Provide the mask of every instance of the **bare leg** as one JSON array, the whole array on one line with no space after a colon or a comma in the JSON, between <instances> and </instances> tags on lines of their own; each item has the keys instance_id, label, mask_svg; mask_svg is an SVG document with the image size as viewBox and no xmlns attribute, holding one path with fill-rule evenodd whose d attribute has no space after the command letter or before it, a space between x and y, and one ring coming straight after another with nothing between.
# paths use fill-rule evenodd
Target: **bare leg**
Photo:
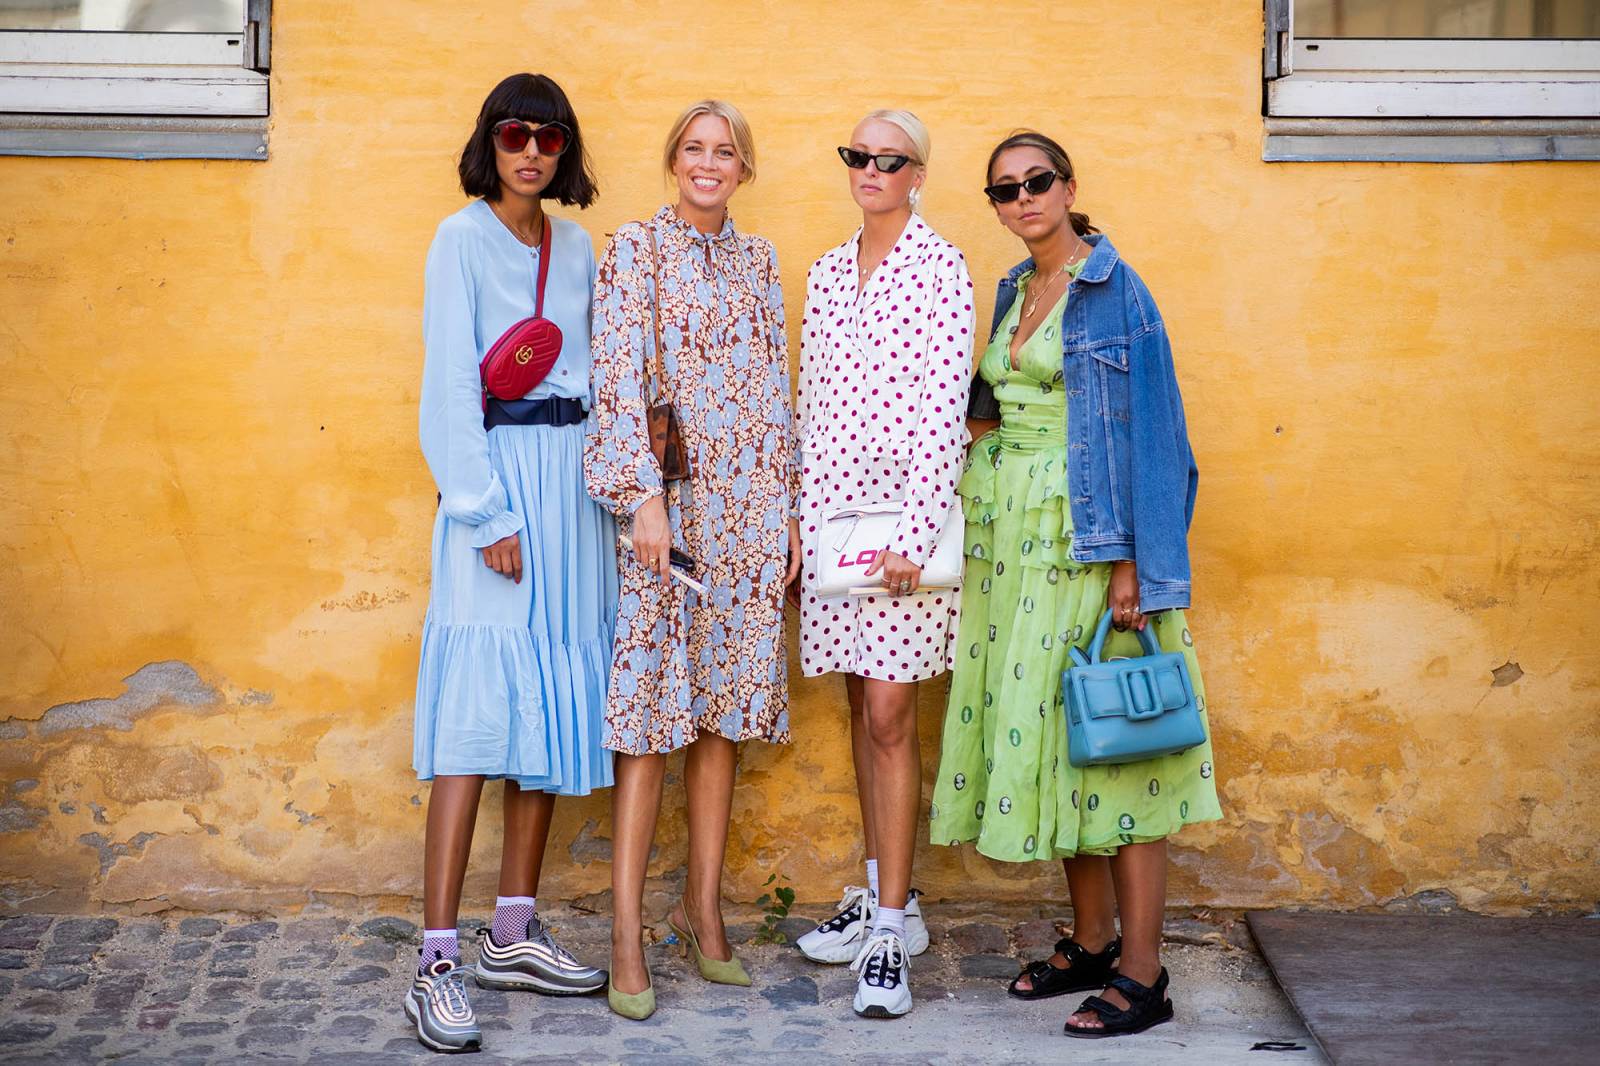
<instances>
[{"instance_id":1,"label":"bare leg","mask_svg":"<svg viewBox=\"0 0 1600 1066\"><path fill-rule=\"evenodd\" d=\"M630 755L618 753L615 757L615 785L613 791L613 865L612 982L618 991L628 994L642 993L649 984L643 954L642 894L659 811L667 756L658 754Z\"/></svg>"},{"instance_id":2,"label":"bare leg","mask_svg":"<svg viewBox=\"0 0 1600 1066\"><path fill-rule=\"evenodd\" d=\"M1160 951L1164 913L1167 869L1167 847L1165 838L1157 841L1122 846L1111 862L1111 872L1115 882L1117 905L1123 932L1123 945L1118 967L1120 973L1146 986L1153 985L1161 970ZM1092 1013L1077 1013L1070 1018L1072 1025L1088 1028L1102 1027L1098 1016ZM1129 1005L1125 997L1114 989L1106 989L1100 996L1119 1008L1126 1009Z\"/></svg>"},{"instance_id":3,"label":"bare leg","mask_svg":"<svg viewBox=\"0 0 1600 1066\"><path fill-rule=\"evenodd\" d=\"M878 858L872 800L872 770L871 741L866 722L864 679L857 674L847 674L845 678L847 696L851 712L850 722L852 754L862 821L865 859L872 860Z\"/></svg>"},{"instance_id":4,"label":"bare leg","mask_svg":"<svg viewBox=\"0 0 1600 1066\"><path fill-rule=\"evenodd\" d=\"M721 887L737 758L737 744L717 734L703 733L688 749L685 766L689 845L688 867L683 900L678 903L676 919L688 918L703 953L709 958L724 961L733 958L721 915Z\"/></svg>"},{"instance_id":5,"label":"bare leg","mask_svg":"<svg viewBox=\"0 0 1600 1066\"><path fill-rule=\"evenodd\" d=\"M885 907L904 908L910 888L915 837L921 801L921 765L916 716L916 683L887 682L868 678L863 682L871 759L871 781L875 842L879 860L880 902Z\"/></svg>"},{"instance_id":6,"label":"bare leg","mask_svg":"<svg viewBox=\"0 0 1600 1066\"><path fill-rule=\"evenodd\" d=\"M505 782L504 809L504 835L498 891L501 896L536 896L555 800L554 794L535 790L523 790L511 779Z\"/></svg>"},{"instance_id":7,"label":"bare leg","mask_svg":"<svg viewBox=\"0 0 1600 1066\"><path fill-rule=\"evenodd\" d=\"M435 777L431 786L428 805L424 858L424 927L430 929L456 928L463 880L473 837L477 812L484 779L481 775L448 775Z\"/></svg>"},{"instance_id":8,"label":"bare leg","mask_svg":"<svg viewBox=\"0 0 1600 1066\"><path fill-rule=\"evenodd\" d=\"M1087 950L1097 953L1105 948L1116 935L1114 910L1116 899L1110 859L1103 856L1078 856L1061 860L1067 878L1073 914L1073 938ZM1058 952L1051 955L1049 962L1058 969L1070 969L1069 962ZM1024 975L1016 984L1021 991L1032 990L1032 979Z\"/></svg>"}]
</instances>

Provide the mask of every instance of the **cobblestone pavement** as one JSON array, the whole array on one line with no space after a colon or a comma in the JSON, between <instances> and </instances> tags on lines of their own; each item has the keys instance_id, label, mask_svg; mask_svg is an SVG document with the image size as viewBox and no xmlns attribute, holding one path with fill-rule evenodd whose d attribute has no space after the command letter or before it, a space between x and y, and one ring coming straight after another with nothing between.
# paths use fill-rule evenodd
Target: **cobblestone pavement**
<instances>
[{"instance_id":1,"label":"cobblestone pavement","mask_svg":"<svg viewBox=\"0 0 1600 1066\"><path fill-rule=\"evenodd\" d=\"M472 1063L912 1062L1161 1062L1200 1059L1209 1063L1324 1062L1250 945L1242 923L1178 919L1170 923L1167 953L1178 1020L1137 1038L1095 1043L1066 1040L1058 1030L1077 995L1030 1005L1009 999L1002 989L1022 958L1042 957L1058 933L1033 910L991 911L929 904L934 946L912 964L916 1008L909 1019L889 1022L858 1020L849 1009L855 983L847 968L811 965L790 946L738 944L756 982L751 990L708 985L689 969L669 940L648 949L661 1009L643 1024L611 1015L602 996L571 1000L470 988L487 1046ZM359 918L312 913L275 921L236 916L62 917L27 915L0 920L0 1062L158 1064L169 1066L266 1061L353 1064L405 1063L435 1058L417 1043L399 1008L419 936L413 921L390 916ZM562 908L545 915L579 957L604 963L608 937L605 917ZM1250 1053L1253 1043L1288 1040L1306 1049L1278 1054ZM736 941L749 940L756 915L748 910L729 931ZM783 927L794 936L809 926L793 917Z\"/></svg>"}]
</instances>

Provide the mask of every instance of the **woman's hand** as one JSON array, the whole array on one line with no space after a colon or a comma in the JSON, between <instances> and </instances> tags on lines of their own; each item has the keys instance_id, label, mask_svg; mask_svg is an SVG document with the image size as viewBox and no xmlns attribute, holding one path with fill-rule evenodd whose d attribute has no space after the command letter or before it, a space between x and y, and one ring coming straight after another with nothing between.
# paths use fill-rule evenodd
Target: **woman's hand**
<instances>
[{"instance_id":1,"label":"woman's hand","mask_svg":"<svg viewBox=\"0 0 1600 1066\"><path fill-rule=\"evenodd\" d=\"M1118 560L1113 563L1109 589L1109 606L1113 613L1112 627L1122 632L1130 628L1142 630L1146 623L1145 616L1139 611L1139 590L1135 563L1130 560Z\"/></svg>"},{"instance_id":2,"label":"woman's hand","mask_svg":"<svg viewBox=\"0 0 1600 1066\"><path fill-rule=\"evenodd\" d=\"M916 591L920 583L921 568L911 563L904 556L891 551L885 550L880 552L863 576L870 578L881 570L883 583L892 596L906 596Z\"/></svg>"},{"instance_id":3,"label":"woman's hand","mask_svg":"<svg viewBox=\"0 0 1600 1066\"><path fill-rule=\"evenodd\" d=\"M659 496L648 499L634 513L631 534L634 556L640 565L650 572L663 579L668 579L670 566L671 530L663 498Z\"/></svg>"},{"instance_id":4,"label":"woman's hand","mask_svg":"<svg viewBox=\"0 0 1600 1066\"><path fill-rule=\"evenodd\" d=\"M788 551L786 575L784 582L785 597L789 603L798 609L800 607L801 595L800 579L803 566L803 552L798 519L790 518L788 522Z\"/></svg>"},{"instance_id":5,"label":"woman's hand","mask_svg":"<svg viewBox=\"0 0 1600 1066\"><path fill-rule=\"evenodd\" d=\"M485 565L496 572L511 578L519 584L522 576L522 558L520 548L519 534L512 534L481 549Z\"/></svg>"}]
</instances>

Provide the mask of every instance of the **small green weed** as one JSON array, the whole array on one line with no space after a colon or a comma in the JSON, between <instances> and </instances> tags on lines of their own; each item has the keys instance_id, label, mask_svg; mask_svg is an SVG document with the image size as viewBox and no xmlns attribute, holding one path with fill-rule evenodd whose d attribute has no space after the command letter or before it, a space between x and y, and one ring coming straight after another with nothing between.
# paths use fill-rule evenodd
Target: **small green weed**
<instances>
[{"instance_id":1,"label":"small green weed","mask_svg":"<svg viewBox=\"0 0 1600 1066\"><path fill-rule=\"evenodd\" d=\"M764 892L756 901L756 905L765 911L764 919L753 938L753 942L759 944L769 943L782 944L787 942L787 937L778 927L780 922L787 917L795 899L795 891L788 885L786 876L775 873L768 878L762 887L771 888L771 892Z\"/></svg>"}]
</instances>

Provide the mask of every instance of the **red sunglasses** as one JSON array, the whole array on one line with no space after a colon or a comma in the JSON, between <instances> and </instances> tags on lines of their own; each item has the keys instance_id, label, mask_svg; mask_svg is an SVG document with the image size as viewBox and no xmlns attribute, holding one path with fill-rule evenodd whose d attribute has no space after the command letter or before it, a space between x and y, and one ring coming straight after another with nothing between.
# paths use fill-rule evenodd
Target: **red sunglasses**
<instances>
[{"instance_id":1,"label":"red sunglasses","mask_svg":"<svg viewBox=\"0 0 1600 1066\"><path fill-rule=\"evenodd\" d=\"M491 132L497 146L503 151L509 153L522 153L531 139L540 155L553 157L561 155L569 145L572 135L570 129L560 122L549 122L535 127L521 120L512 118L503 120L494 125Z\"/></svg>"}]
</instances>

